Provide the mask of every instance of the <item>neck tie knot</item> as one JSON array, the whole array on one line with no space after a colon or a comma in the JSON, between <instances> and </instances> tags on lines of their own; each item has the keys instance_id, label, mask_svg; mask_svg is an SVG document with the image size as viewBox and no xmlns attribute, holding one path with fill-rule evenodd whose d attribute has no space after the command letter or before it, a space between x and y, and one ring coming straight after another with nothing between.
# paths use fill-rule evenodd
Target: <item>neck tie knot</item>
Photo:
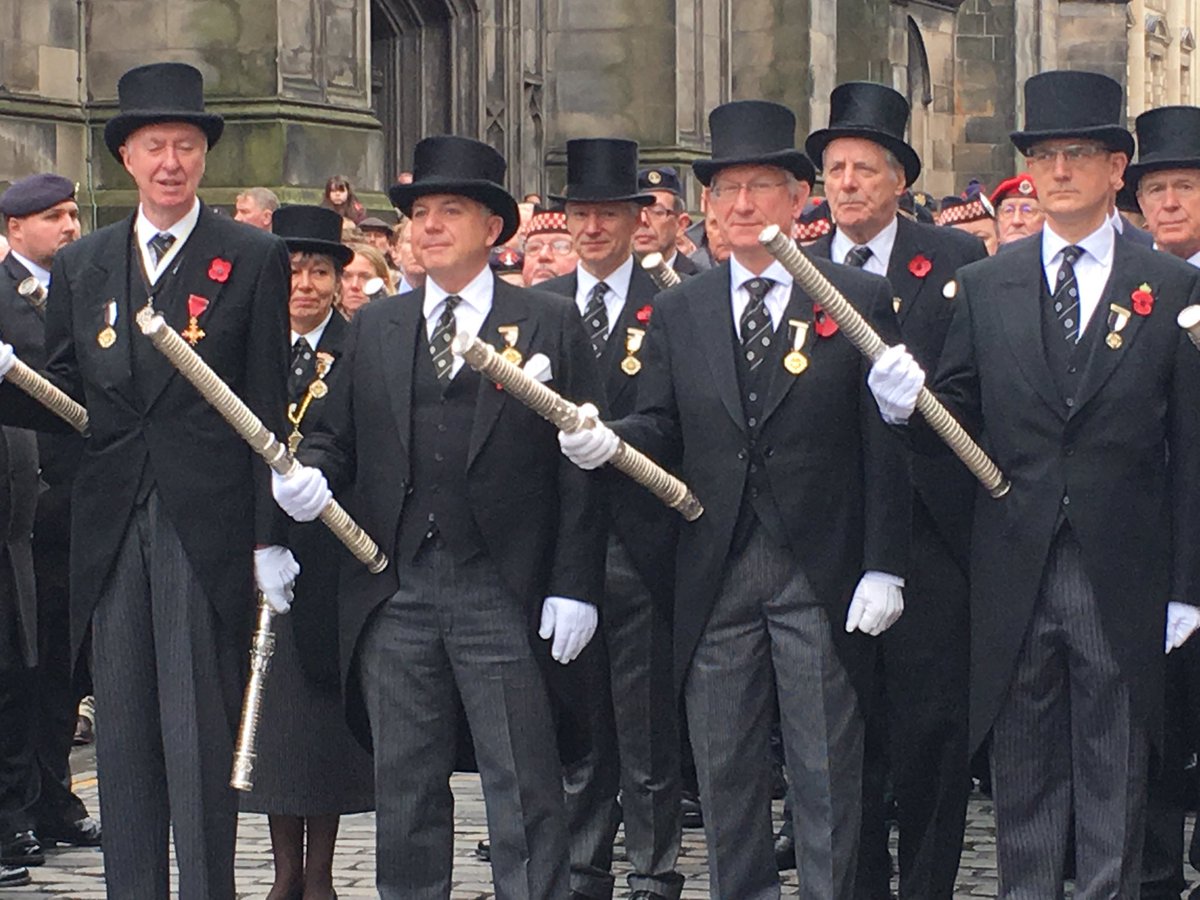
<instances>
[{"instance_id":1,"label":"neck tie knot","mask_svg":"<svg viewBox=\"0 0 1200 900\"><path fill-rule=\"evenodd\" d=\"M160 262L170 249L176 239L174 235L168 232L160 232L152 237L148 242L153 257L156 265Z\"/></svg>"},{"instance_id":2,"label":"neck tie knot","mask_svg":"<svg viewBox=\"0 0 1200 900\"><path fill-rule=\"evenodd\" d=\"M870 247L865 245L856 245L849 250L846 255L843 263L848 266L860 268L864 266L868 260L872 257L873 253Z\"/></svg>"}]
</instances>

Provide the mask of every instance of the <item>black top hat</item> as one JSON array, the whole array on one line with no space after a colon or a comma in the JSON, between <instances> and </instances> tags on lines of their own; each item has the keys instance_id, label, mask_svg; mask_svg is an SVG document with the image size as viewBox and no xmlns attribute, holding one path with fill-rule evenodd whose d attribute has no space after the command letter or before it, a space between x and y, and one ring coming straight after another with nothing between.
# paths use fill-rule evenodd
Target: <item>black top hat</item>
<instances>
[{"instance_id":1,"label":"black top hat","mask_svg":"<svg viewBox=\"0 0 1200 900\"><path fill-rule=\"evenodd\" d=\"M505 243L518 230L520 218L517 202L502 186L508 166L500 153L487 144L468 138L446 135L426 138L417 143L414 153L413 182L393 185L388 192L391 202L407 216L411 216L413 203L420 197L433 194L451 194L465 196L482 204L503 219L504 224L495 245Z\"/></svg>"},{"instance_id":2,"label":"black top hat","mask_svg":"<svg viewBox=\"0 0 1200 900\"><path fill-rule=\"evenodd\" d=\"M1099 141L1112 151L1132 157L1134 149L1133 137L1123 125L1125 110L1125 94L1119 83L1105 75L1082 71L1050 71L1034 75L1025 82L1025 130L1012 132L1009 137L1020 152L1025 153L1041 140L1076 137Z\"/></svg>"},{"instance_id":3,"label":"black top hat","mask_svg":"<svg viewBox=\"0 0 1200 900\"><path fill-rule=\"evenodd\" d=\"M1137 162L1129 165L1125 172L1125 184L1130 191L1136 193L1138 183L1143 175L1163 169L1200 169L1200 108L1189 106L1166 106L1139 115L1135 123L1139 153Z\"/></svg>"},{"instance_id":4,"label":"black top hat","mask_svg":"<svg viewBox=\"0 0 1200 900\"><path fill-rule=\"evenodd\" d=\"M902 165L909 187L915 182L921 171L921 161L915 150L904 140L910 109L908 103L900 93L885 85L868 82L849 82L838 86L830 93L830 127L815 132L808 137L805 147L810 158L819 164L829 143L838 138L849 137L870 140L882 146L893 154Z\"/></svg>"},{"instance_id":5,"label":"black top hat","mask_svg":"<svg viewBox=\"0 0 1200 900\"><path fill-rule=\"evenodd\" d=\"M698 160L692 163L693 173L707 187L716 173L722 169L741 165L767 165L781 167L812 186L815 180L815 169L809 159L795 147L795 116L786 107L770 101L744 100L723 104L714 108L708 117L712 143L712 154L710 160Z\"/></svg>"},{"instance_id":6,"label":"black top hat","mask_svg":"<svg viewBox=\"0 0 1200 900\"><path fill-rule=\"evenodd\" d=\"M561 195L551 195L551 199L561 202L608 202L629 201L645 206L655 203L653 195L641 193L638 187L638 145L635 141L616 139L576 139L567 141L567 184Z\"/></svg>"},{"instance_id":7,"label":"black top hat","mask_svg":"<svg viewBox=\"0 0 1200 900\"><path fill-rule=\"evenodd\" d=\"M642 191L662 191L669 192L677 196L682 196L682 185L677 169L672 166L658 166L639 170L638 175L638 188Z\"/></svg>"},{"instance_id":8,"label":"black top hat","mask_svg":"<svg viewBox=\"0 0 1200 900\"><path fill-rule=\"evenodd\" d=\"M104 136L107 147L114 156L120 159L119 149L131 133L146 125L165 122L183 122L197 126L205 133L210 150L223 134L224 120L220 115L204 112L203 77L199 70L185 63L155 63L128 70L118 81L119 113L106 123Z\"/></svg>"},{"instance_id":9,"label":"black top hat","mask_svg":"<svg viewBox=\"0 0 1200 900\"><path fill-rule=\"evenodd\" d=\"M275 210L272 220L272 232L283 239L290 252L311 253L331 257L340 269L353 259L355 251L341 243L342 219L336 212L328 208L310 205L288 205Z\"/></svg>"}]
</instances>

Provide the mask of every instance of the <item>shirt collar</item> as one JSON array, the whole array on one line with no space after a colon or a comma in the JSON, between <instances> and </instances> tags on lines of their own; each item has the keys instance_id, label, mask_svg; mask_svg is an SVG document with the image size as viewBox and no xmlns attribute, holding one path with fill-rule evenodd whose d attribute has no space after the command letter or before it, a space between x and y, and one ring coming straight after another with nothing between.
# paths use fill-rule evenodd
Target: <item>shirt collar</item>
<instances>
[{"instance_id":1,"label":"shirt collar","mask_svg":"<svg viewBox=\"0 0 1200 900\"><path fill-rule=\"evenodd\" d=\"M39 283L43 288L48 289L50 280L50 272L27 258L15 250L10 249L11 254Z\"/></svg>"},{"instance_id":2,"label":"shirt collar","mask_svg":"<svg viewBox=\"0 0 1200 900\"><path fill-rule=\"evenodd\" d=\"M1116 233L1110 220L1106 219L1096 230L1075 244L1105 267L1111 264L1116 238ZM1054 232L1048 221L1042 229L1042 258L1043 266L1050 266L1057 256L1068 246L1069 242Z\"/></svg>"},{"instance_id":3,"label":"shirt collar","mask_svg":"<svg viewBox=\"0 0 1200 900\"><path fill-rule=\"evenodd\" d=\"M304 334L291 330L291 344L294 345L302 336L312 349L316 349L333 315L333 309L331 308L322 322L317 326L308 332Z\"/></svg>"},{"instance_id":4,"label":"shirt collar","mask_svg":"<svg viewBox=\"0 0 1200 900\"><path fill-rule=\"evenodd\" d=\"M137 235L140 246L146 246L152 237L162 232L171 233L176 239L172 247L183 244L194 228L198 220L201 206L200 201L196 198L191 209L182 217L169 227L165 229L159 229L146 218L143 207L139 204L135 225Z\"/></svg>"},{"instance_id":5,"label":"shirt collar","mask_svg":"<svg viewBox=\"0 0 1200 900\"><path fill-rule=\"evenodd\" d=\"M458 293L462 304L466 304L484 317L490 311L494 282L494 278L490 267L485 263L480 272ZM432 276L428 275L425 282L425 293L423 305L424 316L428 320L440 307L448 294L435 280Z\"/></svg>"},{"instance_id":6,"label":"shirt collar","mask_svg":"<svg viewBox=\"0 0 1200 900\"><path fill-rule=\"evenodd\" d=\"M615 270L603 279L599 279L587 271L581 264L577 265L577 287L579 292L585 296L589 294L596 284L603 280L610 290L623 301L627 298L633 269L633 256L631 255Z\"/></svg>"},{"instance_id":7,"label":"shirt collar","mask_svg":"<svg viewBox=\"0 0 1200 900\"><path fill-rule=\"evenodd\" d=\"M1187 262L1193 266L1200 267L1200 252L1198 252L1187 259Z\"/></svg>"},{"instance_id":8,"label":"shirt collar","mask_svg":"<svg viewBox=\"0 0 1200 900\"><path fill-rule=\"evenodd\" d=\"M737 260L736 255L731 255L729 259L730 267L731 290L735 291L743 286L746 281L756 278L768 278L773 280L777 286L784 286L790 292L794 280L791 275L778 260L773 260L769 266L761 273L756 274L747 269Z\"/></svg>"},{"instance_id":9,"label":"shirt collar","mask_svg":"<svg viewBox=\"0 0 1200 900\"><path fill-rule=\"evenodd\" d=\"M1113 228L1115 228L1118 233L1123 234L1125 222L1118 209L1114 207L1109 216L1109 221Z\"/></svg>"},{"instance_id":10,"label":"shirt collar","mask_svg":"<svg viewBox=\"0 0 1200 900\"><path fill-rule=\"evenodd\" d=\"M888 224L862 246L869 247L872 253L872 258L878 260L884 269L888 269L890 258L898 231L898 217L893 217ZM836 262L843 262L850 249L859 245L855 243L841 229L836 229L831 244L831 259Z\"/></svg>"}]
</instances>

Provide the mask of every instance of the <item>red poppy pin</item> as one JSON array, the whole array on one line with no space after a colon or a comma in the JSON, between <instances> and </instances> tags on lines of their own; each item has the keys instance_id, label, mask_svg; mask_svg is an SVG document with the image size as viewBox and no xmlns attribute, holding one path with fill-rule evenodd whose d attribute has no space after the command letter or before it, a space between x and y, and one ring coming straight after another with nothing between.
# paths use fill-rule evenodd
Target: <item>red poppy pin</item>
<instances>
[{"instance_id":1,"label":"red poppy pin","mask_svg":"<svg viewBox=\"0 0 1200 900\"><path fill-rule=\"evenodd\" d=\"M1150 285L1146 283L1142 283L1136 290L1132 292L1131 297L1134 312L1141 316L1147 316L1151 313L1154 303L1154 297L1151 291Z\"/></svg>"},{"instance_id":2,"label":"red poppy pin","mask_svg":"<svg viewBox=\"0 0 1200 900\"><path fill-rule=\"evenodd\" d=\"M652 312L652 306L648 304L640 308L636 313L636 318L638 322L644 325L649 323Z\"/></svg>"},{"instance_id":3,"label":"red poppy pin","mask_svg":"<svg viewBox=\"0 0 1200 900\"><path fill-rule=\"evenodd\" d=\"M917 254L908 262L908 269L912 275L918 278L925 278L931 270L932 264L929 259L922 254Z\"/></svg>"},{"instance_id":4,"label":"red poppy pin","mask_svg":"<svg viewBox=\"0 0 1200 900\"><path fill-rule=\"evenodd\" d=\"M819 337L824 338L832 337L838 330L838 325L832 318L827 315L820 304L814 302L813 309L815 330Z\"/></svg>"},{"instance_id":5,"label":"red poppy pin","mask_svg":"<svg viewBox=\"0 0 1200 900\"><path fill-rule=\"evenodd\" d=\"M214 281L222 284L226 282L232 270L232 266L230 262L220 257L216 257L211 261L207 276Z\"/></svg>"}]
</instances>

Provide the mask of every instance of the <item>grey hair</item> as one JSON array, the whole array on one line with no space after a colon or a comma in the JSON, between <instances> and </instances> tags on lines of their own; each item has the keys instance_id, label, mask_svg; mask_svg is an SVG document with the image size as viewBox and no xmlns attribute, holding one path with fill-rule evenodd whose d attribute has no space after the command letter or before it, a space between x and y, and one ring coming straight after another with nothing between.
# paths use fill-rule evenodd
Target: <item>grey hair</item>
<instances>
[{"instance_id":1,"label":"grey hair","mask_svg":"<svg viewBox=\"0 0 1200 900\"><path fill-rule=\"evenodd\" d=\"M280 203L276 194L267 188L263 187L251 187L237 194L239 198L245 197L253 201L258 208L267 210L276 211L279 207Z\"/></svg>"}]
</instances>

